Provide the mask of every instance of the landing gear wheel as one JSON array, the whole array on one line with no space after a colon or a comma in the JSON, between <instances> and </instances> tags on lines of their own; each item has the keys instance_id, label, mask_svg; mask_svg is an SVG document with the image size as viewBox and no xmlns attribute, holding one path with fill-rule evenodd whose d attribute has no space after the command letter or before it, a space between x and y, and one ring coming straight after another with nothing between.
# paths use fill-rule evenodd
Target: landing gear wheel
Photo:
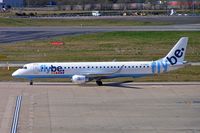
<instances>
[{"instance_id":1,"label":"landing gear wheel","mask_svg":"<svg viewBox=\"0 0 200 133\"><path fill-rule=\"evenodd\" d=\"M96 83L98 86L102 86L103 85L102 81L98 80L97 79Z\"/></svg>"},{"instance_id":2,"label":"landing gear wheel","mask_svg":"<svg viewBox=\"0 0 200 133\"><path fill-rule=\"evenodd\" d=\"M33 85L33 81L31 79L30 84L31 85Z\"/></svg>"}]
</instances>

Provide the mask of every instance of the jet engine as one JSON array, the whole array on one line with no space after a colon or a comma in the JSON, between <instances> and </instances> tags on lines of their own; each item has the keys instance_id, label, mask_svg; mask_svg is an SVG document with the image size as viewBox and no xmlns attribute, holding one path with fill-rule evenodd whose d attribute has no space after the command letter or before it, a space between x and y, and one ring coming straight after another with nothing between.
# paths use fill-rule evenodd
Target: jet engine
<instances>
[{"instance_id":1,"label":"jet engine","mask_svg":"<svg viewBox=\"0 0 200 133\"><path fill-rule=\"evenodd\" d=\"M87 82L88 81L90 80L85 76L83 75L75 75L73 76L72 77L72 82L76 83L77 84L83 84Z\"/></svg>"}]
</instances>

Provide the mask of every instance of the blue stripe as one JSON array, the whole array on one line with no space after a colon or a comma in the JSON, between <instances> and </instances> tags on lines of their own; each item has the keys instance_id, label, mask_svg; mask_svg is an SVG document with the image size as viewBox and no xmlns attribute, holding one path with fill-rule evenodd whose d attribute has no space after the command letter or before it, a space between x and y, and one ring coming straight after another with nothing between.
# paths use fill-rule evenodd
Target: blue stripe
<instances>
[{"instance_id":1,"label":"blue stripe","mask_svg":"<svg viewBox=\"0 0 200 133\"><path fill-rule=\"evenodd\" d=\"M31 80L37 78L72 78L73 75L19 75L15 77L18 78L23 78Z\"/></svg>"},{"instance_id":2,"label":"blue stripe","mask_svg":"<svg viewBox=\"0 0 200 133\"><path fill-rule=\"evenodd\" d=\"M161 62L157 61L158 71L159 74L160 72L160 63Z\"/></svg>"},{"instance_id":3,"label":"blue stripe","mask_svg":"<svg viewBox=\"0 0 200 133\"><path fill-rule=\"evenodd\" d=\"M168 68L168 66L167 61L164 62L163 60L162 65L164 69L163 72L167 72Z\"/></svg>"},{"instance_id":4,"label":"blue stripe","mask_svg":"<svg viewBox=\"0 0 200 133\"><path fill-rule=\"evenodd\" d=\"M156 62L154 60L151 65L152 69L152 74L154 74L156 70Z\"/></svg>"},{"instance_id":5,"label":"blue stripe","mask_svg":"<svg viewBox=\"0 0 200 133\"><path fill-rule=\"evenodd\" d=\"M137 78L146 76L151 75L153 74L114 74L110 76L106 76L105 78L112 78L125 77L130 77Z\"/></svg>"}]
</instances>

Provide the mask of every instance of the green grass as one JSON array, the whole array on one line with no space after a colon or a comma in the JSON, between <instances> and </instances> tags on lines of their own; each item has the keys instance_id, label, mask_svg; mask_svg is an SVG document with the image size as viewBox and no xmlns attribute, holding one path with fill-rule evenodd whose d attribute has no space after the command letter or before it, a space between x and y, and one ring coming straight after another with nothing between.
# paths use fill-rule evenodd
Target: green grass
<instances>
[{"instance_id":1,"label":"green grass","mask_svg":"<svg viewBox=\"0 0 200 133\"><path fill-rule=\"evenodd\" d=\"M47 40L30 41L26 42L21 42L14 44L10 44L0 45L0 61L11 61L44 62L54 62L59 61L64 62L77 61L112 61L114 58L118 61L126 61L149 60L156 60L161 58L165 56L169 51L182 36L189 36L189 42L186 56L186 60L190 62L200 62L200 37L199 39L200 32L110 32L108 33L100 33L83 35L58 37ZM163 74L159 76L149 77L138 79L135 81L200 81L200 66L194 66L192 67L187 67L171 73L167 74ZM11 80L10 74L14 70L8 71L1 70L0 75L0 80L8 79ZM52 41L63 41L65 45L61 46L53 46L49 43ZM58 81L64 81L63 79Z\"/></svg>"},{"instance_id":2,"label":"green grass","mask_svg":"<svg viewBox=\"0 0 200 133\"><path fill-rule=\"evenodd\" d=\"M0 27L5 27L9 26L13 27L20 26L136 26L153 25L168 25L172 23L162 22L151 22L147 21L143 22L127 20L116 20L108 19L110 20L100 19L80 19L76 20L66 19L39 19L21 18L0 18Z\"/></svg>"},{"instance_id":3,"label":"green grass","mask_svg":"<svg viewBox=\"0 0 200 133\"><path fill-rule=\"evenodd\" d=\"M92 34L73 36L65 36L61 37L53 38L49 40L41 40L35 41L21 42L14 44L10 45L6 44L4 45L0 45L0 51L1 49L0 58L1 61L26 61L30 62L41 61L110 61L114 59L121 60L155 60L160 58L166 55L169 51L182 36L189 36L189 43L187 51L186 60L191 61L200 61L200 40L199 36L200 32L111 32L109 33L102 33ZM52 41L63 41L65 45L61 46L53 46L49 43Z\"/></svg>"}]
</instances>

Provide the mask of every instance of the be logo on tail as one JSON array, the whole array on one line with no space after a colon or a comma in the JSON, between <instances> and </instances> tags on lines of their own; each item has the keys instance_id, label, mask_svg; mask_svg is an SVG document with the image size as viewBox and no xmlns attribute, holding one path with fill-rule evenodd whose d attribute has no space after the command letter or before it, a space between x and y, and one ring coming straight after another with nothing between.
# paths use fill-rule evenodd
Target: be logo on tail
<instances>
[{"instance_id":1,"label":"be logo on tail","mask_svg":"<svg viewBox=\"0 0 200 133\"><path fill-rule=\"evenodd\" d=\"M169 64L173 65L177 63L177 58L181 58L183 55L183 53L185 49L183 48L180 49L182 50L178 49L175 51L173 56L169 57L167 57L167 60L171 63Z\"/></svg>"}]
</instances>

